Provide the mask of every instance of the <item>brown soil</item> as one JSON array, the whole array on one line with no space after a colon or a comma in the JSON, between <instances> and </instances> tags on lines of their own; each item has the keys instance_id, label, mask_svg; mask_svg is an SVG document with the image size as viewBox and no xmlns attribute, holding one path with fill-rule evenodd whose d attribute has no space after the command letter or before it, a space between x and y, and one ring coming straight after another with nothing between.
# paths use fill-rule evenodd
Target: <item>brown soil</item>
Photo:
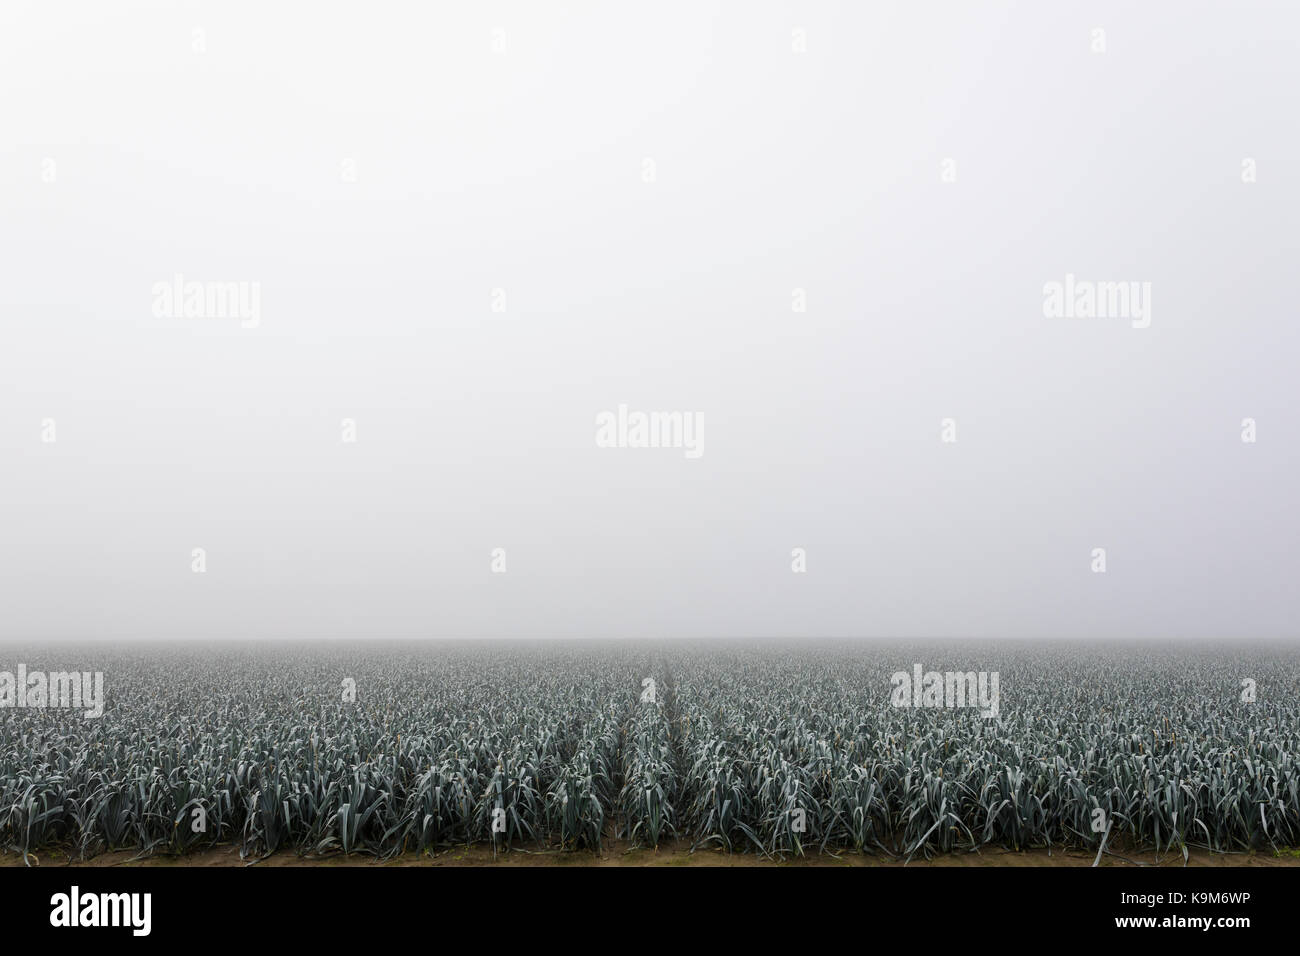
<instances>
[{"instance_id":1,"label":"brown soil","mask_svg":"<svg viewBox=\"0 0 1300 956\"><path fill-rule=\"evenodd\" d=\"M452 847L426 856L410 852L384 862L363 854L303 857L292 851L282 851L255 862L240 859L237 846L223 846L179 856L159 855L138 860L133 852L115 851L80 861L57 849L30 855L32 865L113 867L164 866L217 867L252 865L277 867L308 866L361 866L384 867L429 866L597 866L795 866L900 866L904 863L882 856L845 851L838 855L813 853L805 857L774 860L750 853L728 853L711 848L691 852L688 844L664 845L657 850L633 849L617 842L607 845L599 855L588 851L565 851L540 847L493 854L489 846ZM929 860L917 857L906 866L982 867L997 866L1028 867L1091 866L1097 854L1087 850L1007 850L987 847L979 851L937 855ZM1220 854L1191 848L1187 866L1199 867L1300 866L1300 851L1292 850ZM1181 867L1185 864L1180 853L1157 855L1148 851L1107 852L1101 859L1100 866L1138 867L1143 866ZM22 854L0 853L0 866L24 866Z\"/></svg>"}]
</instances>

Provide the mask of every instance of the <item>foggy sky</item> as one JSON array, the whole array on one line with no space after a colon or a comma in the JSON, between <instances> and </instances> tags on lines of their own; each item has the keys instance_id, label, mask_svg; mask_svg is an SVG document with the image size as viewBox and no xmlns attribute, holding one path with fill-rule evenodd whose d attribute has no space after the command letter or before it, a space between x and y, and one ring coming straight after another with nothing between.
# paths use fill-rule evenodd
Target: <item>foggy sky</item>
<instances>
[{"instance_id":1,"label":"foggy sky","mask_svg":"<svg viewBox=\"0 0 1300 956\"><path fill-rule=\"evenodd\" d=\"M312 5L294 13L261 5L3 4L0 38L0 639L332 637L761 636L1274 637L1295 635L1300 421L1295 265L1300 258L1297 12L1282 5L667 3ZM260 284L260 321L156 316L153 288L175 276ZM1078 280L1151 283L1150 327L1119 318L1045 318L1043 286ZM597 447L596 416L619 408L701 415L704 450ZM791 572L792 548L806 549L807 573ZM1242 419L1257 420L1257 442L1242 443ZM942 419L956 420L957 442L940 441ZM1106 574L1089 568L1096 547L1106 548ZM505 548L507 573L492 573L494 548ZM1258 182L1242 183L1244 158L1255 159ZM206 573L192 572L192 549L206 550ZM356 442L341 441L341 420L356 421Z\"/></svg>"}]
</instances>

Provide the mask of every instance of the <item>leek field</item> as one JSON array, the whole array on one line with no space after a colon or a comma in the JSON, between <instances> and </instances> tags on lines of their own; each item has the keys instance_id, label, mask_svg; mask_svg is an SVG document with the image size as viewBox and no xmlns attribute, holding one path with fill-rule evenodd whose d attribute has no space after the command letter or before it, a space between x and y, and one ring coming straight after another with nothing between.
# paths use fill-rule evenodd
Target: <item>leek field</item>
<instances>
[{"instance_id":1,"label":"leek field","mask_svg":"<svg viewBox=\"0 0 1300 956\"><path fill-rule=\"evenodd\" d=\"M0 708L0 848L25 857L58 846L86 859L110 849L173 855L230 844L250 859L285 850L305 855L352 853L391 857L467 844L598 853L620 846L684 846L772 856L856 852L903 860L982 847L1135 847L1165 853L1282 849L1300 842L1300 652L1282 645L839 642L383 642L266 644L0 647L0 670L103 671L106 702L103 717L86 719L79 710L28 706ZM940 671L999 673L1000 713L988 719L971 707L895 707L890 675L918 664Z\"/></svg>"}]
</instances>

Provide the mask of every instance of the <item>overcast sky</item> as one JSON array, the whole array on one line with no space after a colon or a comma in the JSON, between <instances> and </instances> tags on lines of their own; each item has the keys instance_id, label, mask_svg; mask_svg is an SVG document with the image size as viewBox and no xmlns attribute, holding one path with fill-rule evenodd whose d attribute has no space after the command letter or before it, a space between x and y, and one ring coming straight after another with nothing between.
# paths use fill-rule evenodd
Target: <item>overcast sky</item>
<instances>
[{"instance_id":1,"label":"overcast sky","mask_svg":"<svg viewBox=\"0 0 1300 956\"><path fill-rule=\"evenodd\" d=\"M263 4L8 3L0 23L0 638L743 636L1279 637L1295 635L1300 532L1300 333L1298 329L1300 16L1291 4L703 3L310 4L295 14ZM702 421L698 450L597 446L596 417L621 406ZM1141 316L1045 316L1045 284L1078 281L1139 283ZM179 273L185 282L240 282L257 314L188 316L158 299Z\"/></svg>"}]
</instances>

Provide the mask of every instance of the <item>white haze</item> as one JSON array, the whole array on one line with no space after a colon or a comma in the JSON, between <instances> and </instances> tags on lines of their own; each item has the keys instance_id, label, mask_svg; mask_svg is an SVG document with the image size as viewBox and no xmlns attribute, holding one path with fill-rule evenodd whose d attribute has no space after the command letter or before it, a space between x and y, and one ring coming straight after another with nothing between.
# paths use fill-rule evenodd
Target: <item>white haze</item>
<instances>
[{"instance_id":1,"label":"white haze","mask_svg":"<svg viewBox=\"0 0 1300 956\"><path fill-rule=\"evenodd\" d=\"M549 637L751 636L1274 637L1294 635L1300 534L1295 263L1300 260L1297 10L1285 4L810 3L54 4L10 2L0 13L0 638ZM1044 316L1043 286L1066 279L1150 283L1149 323ZM259 322L155 314L152 288L175 277L259 284ZM596 416L618 408L700 415L704 449L597 447ZM807 574L791 573L792 548L807 549ZM958 442L940 442L942 419L956 419ZM1239 440L1245 417L1257 420L1258 442ZM1107 550L1106 574L1089 570L1096 547ZM192 573L192 549L206 549L206 574ZM1094 27L1106 29L1106 53L1089 49ZM492 573L494 548L506 549L507 574ZM1245 157L1257 161L1258 182L1241 181ZM793 289L806 289L807 312L792 312Z\"/></svg>"}]
</instances>

